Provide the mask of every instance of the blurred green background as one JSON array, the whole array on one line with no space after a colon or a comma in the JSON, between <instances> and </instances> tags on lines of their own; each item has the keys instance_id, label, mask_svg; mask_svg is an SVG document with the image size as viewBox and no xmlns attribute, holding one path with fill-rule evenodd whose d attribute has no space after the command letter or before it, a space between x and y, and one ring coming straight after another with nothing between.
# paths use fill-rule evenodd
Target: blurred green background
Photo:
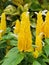
<instances>
[{"instance_id":1,"label":"blurred green background","mask_svg":"<svg viewBox=\"0 0 49 65\"><path fill-rule=\"evenodd\" d=\"M27 3L31 3L31 5L30 8L29 8L31 11L39 11L39 10L43 10L46 9L49 10L49 0L0 0L0 15L2 13L5 8L6 7L11 4L11 5L18 6L19 4L23 5ZM20 3L18 4L18 3ZM15 2L14 2L15 1Z\"/></svg>"}]
</instances>

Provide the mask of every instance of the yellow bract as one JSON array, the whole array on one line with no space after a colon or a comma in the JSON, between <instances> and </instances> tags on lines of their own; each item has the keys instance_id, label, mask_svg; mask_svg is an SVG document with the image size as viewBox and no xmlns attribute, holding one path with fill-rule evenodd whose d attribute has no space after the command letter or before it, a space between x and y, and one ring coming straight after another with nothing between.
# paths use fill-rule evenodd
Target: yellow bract
<instances>
[{"instance_id":1,"label":"yellow bract","mask_svg":"<svg viewBox=\"0 0 49 65\"><path fill-rule=\"evenodd\" d=\"M34 52L33 53L34 58L38 58L39 54L39 52L37 50Z\"/></svg>"},{"instance_id":2,"label":"yellow bract","mask_svg":"<svg viewBox=\"0 0 49 65\"><path fill-rule=\"evenodd\" d=\"M0 41L2 39L2 35L5 33L6 29L6 18L5 13L2 13L1 17L0 28Z\"/></svg>"},{"instance_id":3,"label":"yellow bract","mask_svg":"<svg viewBox=\"0 0 49 65\"><path fill-rule=\"evenodd\" d=\"M42 27L43 23L42 14L40 11L37 15L37 20L36 31L36 35L39 35L42 31L43 28Z\"/></svg>"},{"instance_id":4,"label":"yellow bract","mask_svg":"<svg viewBox=\"0 0 49 65\"><path fill-rule=\"evenodd\" d=\"M1 30L6 31L6 18L5 13L2 13L1 18Z\"/></svg>"},{"instance_id":5,"label":"yellow bract","mask_svg":"<svg viewBox=\"0 0 49 65\"><path fill-rule=\"evenodd\" d=\"M35 45L38 47L36 48L34 49L40 52L41 50L42 52L42 40L40 36L36 36L36 40Z\"/></svg>"},{"instance_id":6,"label":"yellow bract","mask_svg":"<svg viewBox=\"0 0 49 65\"><path fill-rule=\"evenodd\" d=\"M42 41L41 43L42 39L42 34L41 33L43 32L42 27L43 23L42 14L40 11L37 16L37 20L36 33L36 38L35 45L38 47L34 49L38 51L41 51L42 49Z\"/></svg>"},{"instance_id":7,"label":"yellow bract","mask_svg":"<svg viewBox=\"0 0 49 65\"><path fill-rule=\"evenodd\" d=\"M45 37L48 38L49 38L49 10L46 15L45 22L45 24L44 27L45 25L44 29Z\"/></svg>"},{"instance_id":8,"label":"yellow bract","mask_svg":"<svg viewBox=\"0 0 49 65\"><path fill-rule=\"evenodd\" d=\"M30 23L29 16L28 12L23 12L21 16L22 17L21 20L21 24L20 31L18 37L18 48L20 51L24 51L24 52L28 51L28 52L32 51L32 37L30 29Z\"/></svg>"},{"instance_id":9,"label":"yellow bract","mask_svg":"<svg viewBox=\"0 0 49 65\"><path fill-rule=\"evenodd\" d=\"M20 30L20 24L19 20L16 20L16 26L15 24L14 34L18 34Z\"/></svg>"},{"instance_id":10,"label":"yellow bract","mask_svg":"<svg viewBox=\"0 0 49 65\"><path fill-rule=\"evenodd\" d=\"M34 53L33 52L34 58L38 58L39 54L42 50L42 38L39 34L38 36L37 34L35 43L36 47Z\"/></svg>"}]
</instances>

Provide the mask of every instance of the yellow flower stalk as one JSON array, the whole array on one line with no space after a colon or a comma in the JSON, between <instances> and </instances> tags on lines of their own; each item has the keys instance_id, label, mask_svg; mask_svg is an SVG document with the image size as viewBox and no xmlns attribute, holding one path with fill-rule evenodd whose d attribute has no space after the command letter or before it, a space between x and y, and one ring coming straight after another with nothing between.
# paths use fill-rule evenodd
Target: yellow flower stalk
<instances>
[{"instance_id":1,"label":"yellow flower stalk","mask_svg":"<svg viewBox=\"0 0 49 65\"><path fill-rule=\"evenodd\" d=\"M37 15L37 20L36 31L36 35L39 35L42 31L43 27L42 29L43 22L41 10Z\"/></svg>"},{"instance_id":2,"label":"yellow flower stalk","mask_svg":"<svg viewBox=\"0 0 49 65\"><path fill-rule=\"evenodd\" d=\"M23 12L21 16L22 17L21 20L21 24L20 31L18 37L18 49L21 51L27 52L25 51L29 52L32 51L32 37L30 27L30 23L29 16L28 12Z\"/></svg>"},{"instance_id":3,"label":"yellow flower stalk","mask_svg":"<svg viewBox=\"0 0 49 65\"><path fill-rule=\"evenodd\" d=\"M44 29L45 37L48 38L49 38L49 10L46 15L45 21L45 25Z\"/></svg>"},{"instance_id":4,"label":"yellow flower stalk","mask_svg":"<svg viewBox=\"0 0 49 65\"><path fill-rule=\"evenodd\" d=\"M38 58L38 57L42 50L42 36L38 35L37 34L35 44L36 46L35 51L33 53L34 58Z\"/></svg>"},{"instance_id":5,"label":"yellow flower stalk","mask_svg":"<svg viewBox=\"0 0 49 65\"><path fill-rule=\"evenodd\" d=\"M39 54L42 50L42 38L44 30L43 27L44 27L44 23L42 17L42 15L41 10L37 15L37 19L36 32L36 39L35 44L37 47L35 49L34 54L33 52L34 58L38 58Z\"/></svg>"},{"instance_id":6,"label":"yellow flower stalk","mask_svg":"<svg viewBox=\"0 0 49 65\"><path fill-rule=\"evenodd\" d=\"M14 34L18 34L20 30L20 24L19 20L16 20L16 26L15 24Z\"/></svg>"},{"instance_id":7,"label":"yellow flower stalk","mask_svg":"<svg viewBox=\"0 0 49 65\"><path fill-rule=\"evenodd\" d=\"M6 18L5 13L2 13L1 18L1 31L2 29L5 33L6 29Z\"/></svg>"},{"instance_id":8,"label":"yellow flower stalk","mask_svg":"<svg viewBox=\"0 0 49 65\"><path fill-rule=\"evenodd\" d=\"M34 49L37 50L38 52L42 51L42 38L41 37L43 36L37 35L36 38L35 45L38 46Z\"/></svg>"},{"instance_id":9,"label":"yellow flower stalk","mask_svg":"<svg viewBox=\"0 0 49 65\"><path fill-rule=\"evenodd\" d=\"M34 58L38 58L39 54L39 52L37 50L33 52L33 54Z\"/></svg>"}]
</instances>

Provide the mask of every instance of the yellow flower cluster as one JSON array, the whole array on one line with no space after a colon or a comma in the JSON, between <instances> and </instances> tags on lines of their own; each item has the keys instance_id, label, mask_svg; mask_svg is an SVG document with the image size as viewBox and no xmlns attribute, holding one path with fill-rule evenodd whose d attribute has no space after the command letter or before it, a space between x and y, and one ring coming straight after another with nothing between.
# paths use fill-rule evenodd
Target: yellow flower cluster
<instances>
[{"instance_id":1,"label":"yellow flower cluster","mask_svg":"<svg viewBox=\"0 0 49 65\"><path fill-rule=\"evenodd\" d=\"M0 39L1 39L3 34L5 33L6 29L6 18L5 13L2 13L1 17L0 28Z\"/></svg>"},{"instance_id":2,"label":"yellow flower cluster","mask_svg":"<svg viewBox=\"0 0 49 65\"><path fill-rule=\"evenodd\" d=\"M18 19L16 22L16 23L14 31L15 34L18 34L18 48L20 51L24 51L24 52L28 51L28 52L32 51L32 37L30 29L30 25L29 14L28 12L23 12L21 16L21 24Z\"/></svg>"},{"instance_id":3,"label":"yellow flower cluster","mask_svg":"<svg viewBox=\"0 0 49 65\"><path fill-rule=\"evenodd\" d=\"M36 47L34 53L33 52L34 58L38 58L39 54L42 50L42 36L41 36L43 31L42 27L43 23L42 15L41 11L40 11L37 16L37 20L36 31L36 39L35 43Z\"/></svg>"},{"instance_id":4,"label":"yellow flower cluster","mask_svg":"<svg viewBox=\"0 0 49 65\"><path fill-rule=\"evenodd\" d=\"M34 53L34 57L37 58L39 54L42 50L42 36L45 35L45 38L49 38L49 10L46 15L45 22L43 22L42 15L42 13L40 11L37 16L37 20L36 31L36 40L35 44L37 47L35 49Z\"/></svg>"},{"instance_id":5,"label":"yellow flower cluster","mask_svg":"<svg viewBox=\"0 0 49 65\"><path fill-rule=\"evenodd\" d=\"M21 24L20 31L18 37L18 49L21 51L25 51L23 52L28 51L28 52L32 51L32 37L30 29L30 23L29 16L28 12L23 12L21 16L22 17L21 20Z\"/></svg>"},{"instance_id":6,"label":"yellow flower cluster","mask_svg":"<svg viewBox=\"0 0 49 65\"><path fill-rule=\"evenodd\" d=\"M32 35L31 35L31 30L30 30L30 20L29 20L29 15L28 12L23 12L21 16L21 23L19 22L19 20L16 21L15 30L14 31L15 34L18 34L18 48L20 51L23 51L26 52L26 51L29 52L32 51L33 48L32 48ZM48 17L49 17L49 12L47 12L47 14L46 14L45 22L43 21L43 19L42 19L42 14L41 11L37 14L37 25L36 25L36 41L35 41L35 45L36 45L35 51L33 52L34 58L38 58L38 57L41 51L42 51L42 39L44 34L45 35L45 37L49 38L49 18ZM19 33L19 34L18 34Z\"/></svg>"}]
</instances>

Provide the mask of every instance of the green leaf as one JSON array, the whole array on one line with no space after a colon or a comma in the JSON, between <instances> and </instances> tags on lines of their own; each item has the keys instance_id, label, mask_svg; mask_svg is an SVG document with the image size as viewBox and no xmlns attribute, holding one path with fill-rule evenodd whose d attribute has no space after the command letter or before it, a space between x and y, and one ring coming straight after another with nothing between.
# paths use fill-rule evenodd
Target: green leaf
<instances>
[{"instance_id":1,"label":"green leaf","mask_svg":"<svg viewBox=\"0 0 49 65\"><path fill-rule=\"evenodd\" d=\"M24 58L24 54L19 52L16 47L15 47L11 49L5 57L6 57L2 65L8 65L6 64L11 65L16 65L20 63Z\"/></svg>"},{"instance_id":2,"label":"green leaf","mask_svg":"<svg viewBox=\"0 0 49 65\"><path fill-rule=\"evenodd\" d=\"M24 3L30 3L32 1L30 0L24 0Z\"/></svg>"},{"instance_id":3,"label":"green leaf","mask_svg":"<svg viewBox=\"0 0 49 65\"><path fill-rule=\"evenodd\" d=\"M49 56L49 45L46 45L44 48L44 50L47 56Z\"/></svg>"},{"instance_id":4,"label":"green leaf","mask_svg":"<svg viewBox=\"0 0 49 65\"><path fill-rule=\"evenodd\" d=\"M5 35L1 38L4 40L9 40L14 38L14 36L10 34L6 35Z\"/></svg>"},{"instance_id":5,"label":"green leaf","mask_svg":"<svg viewBox=\"0 0 49 65\"><path fill-rule=\"evenodd\" d=\"M0 43L0 50L2 48L6 48L7 44L6 45L6 40L1 40Z\"/></svg>"},{"instance_id":6,"label":"green leaf","mask_svg":"<svg viewBox=\"0 0 49 65\"><path fill-rule=\"evenodd\" d=\"M32 3L30 9L34 11L37 11L41 10L41 6L37 0L35 1L36 0L32 1Z\"/></svg>"},{"instance_id":7,"label":"green leaf","mask_svg":"<svg viewBox=\"0 0 49 65\"><path fill-rule=\"evenodd\" d=\"M4 10L5 13L9 15L13 15L17 13L17 11L16 7L15 7L12 5L8 5Z\"/></svg>"},{"instance_id":8,"label":"green leaf","mask_svg":"<svg viewBox=\"0 0 49 65\"><path fill-rule=\"evenodd\" d=\"M48 45L49 43L49 38L45 38L45 41Z\"/></svg>"},{"instance_id":9,"label":"green leaf","mask_svg":"<svg viewBox=\"0 0 49 65\"><path fill-rule=\"evenodd\" d=\"M39 57L38 59L37 57L37 61L42 65L48 65L44 62L43 57ZM42 60L42 61L41 62L41 60Z\"/></svg>"},{"instance_id":10,"label":"green leaf","mask_svg":"<svg viewBox=\"0 0 49 65\"><path fill-rule=\"evenodd\" d=\"M34 65L41 65L38 61L34 61L33 64Z\"/></svg>"},{"instance_id":11,"label":"green leaf","mask_svg":"<svg viewBox=\"0 0 49 65\"><path fill-rule=\"evenodd\" d=\"M49 59L43 59L44 62L48 62L49 64Z\"/></svg>"},{"instance_id":12,"label":"green leaf","mask_svg":"<svg viewBox=\"0 0 49 65\"><path fill-rule=\"evenodd\" d=\"M11 29L9 26L6 30L6 33L8 33L12 30Z\"/></svg>"},{"instance_id":13,"label":"green leaf","mask_svg":"<svg viewBox=\"0 0 49 65\"><path fill-rule=\"evenodd\" d=\"M15 46L17 46L18 41L14 40L10 40L10 45Z\"/></svg>"}]
</instances>

